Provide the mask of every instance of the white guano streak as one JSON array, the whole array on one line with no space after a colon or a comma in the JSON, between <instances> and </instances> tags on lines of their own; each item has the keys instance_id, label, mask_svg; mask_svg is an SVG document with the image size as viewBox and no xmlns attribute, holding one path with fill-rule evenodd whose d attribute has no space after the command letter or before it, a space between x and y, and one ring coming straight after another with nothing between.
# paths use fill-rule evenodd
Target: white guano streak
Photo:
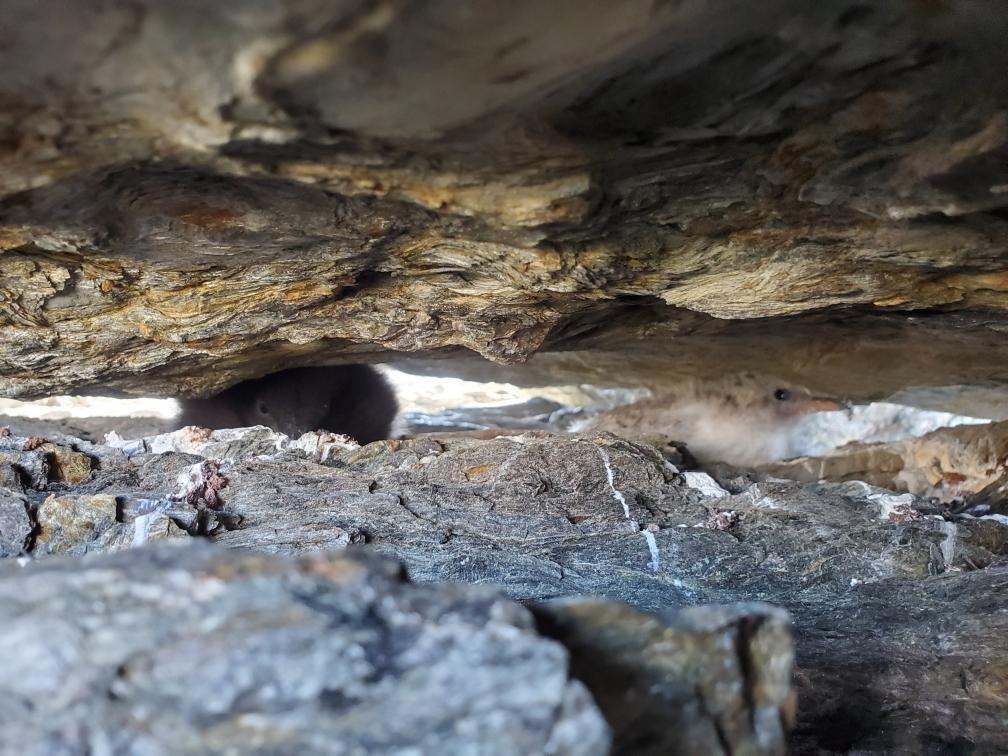
<instances>
[{"instance_id":1,"label":"white guano streak","mask_svg":"<svg viewBox=\"0 0 1008 756\"><path fill-rule=\"evenodd\" d=\"M614 472L610 462L609 456L604 448L598 446L597 448L603 463L607 476L607 480L614 497L622 506L626 519L631 520L630 511L628 503L623 493L616 489L614 482Z\"/></svg>"},{"instance_id":2,"label":"white guano streak","mask_svg":"<svg viewBox=\"0 0 1008 756\"><path fill-rule=\"evenodd\" d=\"M614 473L609 456L605 449L600 446L596 446L603 463L607 477L607 481L614 498L622 507L626 519L636 527L640 527L631 517L629 505L624 494L615 487ZM660 562L656 539L652 531L645 529L640 530L647 544L651 558L647 566L654 572L658 571Z\"/></svg>"}]
</instances>

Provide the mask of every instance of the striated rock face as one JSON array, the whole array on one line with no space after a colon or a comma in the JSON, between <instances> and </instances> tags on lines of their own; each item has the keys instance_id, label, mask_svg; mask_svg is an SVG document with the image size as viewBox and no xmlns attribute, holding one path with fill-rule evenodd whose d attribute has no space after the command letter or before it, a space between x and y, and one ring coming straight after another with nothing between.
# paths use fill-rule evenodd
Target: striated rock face
<instances>
[{"instance_id":1,"label":"striated rock face","mask_svg":"<svg viewBox=\"0 0 1008 756\"><path fill-rule=\"evenodd\" d=\"M890 443L846 445L823 457L810 457L784 461L762 467L769 473L794 480L860 480L893 490L937 498L947 502L973 500L996 509L1003 514L1008 513L1008 487L1008 463L1008 421L984 425L972 425L939 429L923 436Z\"/></svg>"},{"instance_id":2,"label":"striated rock face","mask_svg":"<svg viewBox=\"0 0 1008 756\"><path fill-rule=\"evenodd\" d=\"M790 625L788 614L764 605L740 605L690 608L667 613L660 619L616 603L574 599L539 605L534 609L540 626L570 649L574 674L585 681L614 729L613 751L626 754L753 753L772 752L785 742L784 732L793 725L794 709Z\"/></svg>"},{"instance_id":3,"label":"striated rock face","mask_svg":"<svg viewBox=\"0 0 1008 756\"><path fill-rule=\"evenodd\" d=\"M471 355L451 354L450 359L398 358L394 366L410 373L433 376L451 374L483 381L505 381L530 388L587 383L604 386L645 386L659 394L676 393L681 385L696 382L720 382L728 373L753 372L769 383L795 384L819 394L856 400L891 400L907 405L993 419L1008 419L1008 351L1003 347L1004 323L996 315L955 315L934 312L910 315L868 314L859 310L780 318L729 321L693 316L663 308L645 308L635 313L633 324L622 323L612 314L563 336L562 351L540 351L523 364L499 365ZM647 322L652 316L672 319L658 324Z\"/></svg>"},{"instance_id":4,"label":"striated rock face","mask_svg":"<svg viewBox=\"0 0 1008 756\"><path fill-rule=\"evenodd\" d=\"M724 752L773 752L792 718L783 619L769 609L708 610L674 619L668 612L697 605L760 601L781 605L795 617L798 705L793 750L918 753L970 745L980 752L1004 750L1004 618L999 597L1008 579L1008 526L1000 517L958 515L920 499L859 483L811 484L738 478L717 483L702 473L678 471L654 449L604 434L561 437L539 432L487 440L447 436L358 446L314 433L293 441L262 428L201 433L185 431L105 447L59 438L57 446L73 445L96 461L91 480L71 485L55 481L21 489L34 526L53 494L75 502L115 497L116 524L135 546L157 538L202 535L221 545L306 557L323 549L366 548L400 559L414 582L496 584L513 598L538 602L589 595L624 602L637 609L564 603L535 610L542 630L571 647L574 673L589 686L624 752L668 752L671 734L660 723L684 721L674 734L690 733L683 752L705 752L715 736ZM87 509L62 507L64 527L46 542L28 537L24 553L40 558L57 551L101 551L125 547L126 542L74 524ZM686 642L662 625L707 628ZM166 518L176 530L153 527Z\"/></svg>"},{"instance_id":5,"label":"striated rock face","mask_svg":"<svg viewBox=\"0 0 1008 756\"><path fill-rule=\"evenodd\" d=\"M102 3L2 0L0 13L18 21L0 55L0 393L9 396L53 395L93 384L134 392L201 395L284 366L466 349L498 362L518 361L540 350L583 346L602 331L619 339L718 330L715 319L806 317L826 309L859 334L876 312L949 311L963 315L937 325L1002 356L967 382L1004 379L1008 155L1004 39L1008 19L983 2L808 3L790 0L754 4L730 0L517 3L357 2ZM940 359L930 368L932 385L954 382L962 367ZM874 379L878 364L851 361L847 371ZM757 342L780 327L765 320L751 333Z\"/></svg>"},{"instance_id":6,"label":"striated rock face","mask_svg":"<svg viewBox=\"0 0 1008 756\"><path fill-rule=\"evenodd\" d=\"M460 586L423 587L404 582L397 564L359 551L343 556L319 556L293 561L192 546L150 548L81 563L60 560L26 568L0 570L0 647L5 662L0 681L0 744L5 752L85 754L104 750L127 753L379 753L402 751L511 754L550 753L589 756L608 753L609 729L583 686L569 677L567 655L561 646L537 636L527 611L490 590Z\"/></svg>"},{"instance_id":7,"label":"striated rock face","mask_svg":"<svg viewBox=\"0 0 1008 756\"><path fill-rule=\"evenodd\" d=\"M102 748L145 753L285 752L365 754L390 752L591 755L608 753L612 735L617 753L785 753L785 732L793 723L791 622L786 613L763 605L740 605L646 615L619 604L595 601L539 604L535 620L564 646L536 634L530 613L488 587L413 585L404 580L396 563L363 550L290 559L214 549L196 541L141 549L79 563L63 560L0 571L0 650L8 661L0 678L0 746L23 754L89 753Z\"/></svg>"}]
</instances>

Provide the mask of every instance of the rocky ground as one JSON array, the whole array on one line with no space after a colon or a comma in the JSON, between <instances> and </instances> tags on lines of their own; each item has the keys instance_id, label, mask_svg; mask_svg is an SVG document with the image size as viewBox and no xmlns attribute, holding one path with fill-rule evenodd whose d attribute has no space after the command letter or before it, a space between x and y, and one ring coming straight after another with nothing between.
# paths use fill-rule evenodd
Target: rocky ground
<instances>
[{"instance_id":1,"label":"rocky ground","mask_svg":"<svg viewBox=\"0 0 1008 756\"><path fill-rule=\"evenodd\" d=\"M260 748L275 742L313 749L325 733L372 733L376 747L393 747L399 730L367 725L376 695L445 699L437 690L464 690L462 709L417 710L408 730L422 743L433 737L461 745L522 723L513 752L602 753L611 740L621 753L781 752L791 726L793 752L982 753L1006 748L1004 638L1008 628L1008 523L996 515L955 515L929 501L856 482L811 484L680 471L655 450L607 434L560 437L539 431L489 440L450 436L356 445L315 433L293 441L264 429L204 432L189 430L103 446L66 438L4 437L3 554L10 559L0 592L10 623L0 638L35 668L53 669L44 679L7 676L15 733L44 721L54 679L73 672L75 684L65 688L66 718L50 723L38 743L165 742L182 726L191 748L211 748L216 738L241 737ZM154 726L151 718L183 691L212 686ZM315 672L351 660L364 671L329 682ZM424 682L408 671L432 655L432 642L445 656ZM515 666L514 658L528 659L528 670L502 683L493 670ZM262 557L198 547L196 541L253 549ZM377 555L395 558L416 587L402 581ZM487 667L462 683L455 664ZM242 611L261 613L265 623L235 624ZM161 540L192 542L188 548L151 548ZM319 556L320 550L344 550L348 557ZM787 615L749 602L767 602L787 610ZM309 732L304 723L318 715L325 720ZM368 747L351 739L347 754ZM526 604L531 616L503 597Z\"/></svg>"}]
</instances>

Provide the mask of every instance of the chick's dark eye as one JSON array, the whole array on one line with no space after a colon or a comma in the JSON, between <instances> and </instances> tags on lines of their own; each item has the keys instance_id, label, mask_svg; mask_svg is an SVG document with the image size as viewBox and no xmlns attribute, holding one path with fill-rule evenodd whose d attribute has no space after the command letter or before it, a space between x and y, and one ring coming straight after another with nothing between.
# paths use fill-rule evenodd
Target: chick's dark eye
<instances>
[{"instance_id":1,"label":"chick's dark eye","mask_svg":"<svg viewBox=\"0 0 1008 756\"><path fill-rule=\"evenodd\" d=\"M780 388L774 391L774 399L781 401L788 401L791 397L791 393L786 389Z\"/></svg>"}]
</instances>

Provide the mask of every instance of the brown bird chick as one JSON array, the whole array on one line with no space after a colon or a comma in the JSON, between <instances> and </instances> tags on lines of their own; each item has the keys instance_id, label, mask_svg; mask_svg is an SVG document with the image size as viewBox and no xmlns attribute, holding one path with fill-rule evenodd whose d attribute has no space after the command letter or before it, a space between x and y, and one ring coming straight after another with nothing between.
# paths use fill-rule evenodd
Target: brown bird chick
<instances>
[{"instance_id":1,"label":"brown bird chick","mask_svg":"<svg viewBox=\"0 0 1008 756\"><path fill-rule=\"evenodd\" d=\"M378 371L366 364L289 369L240 383L212 397L180 400L182 411L178 423L180 427L190 425L214 429L263 425L292 437L314 430L323 430L346 435L363 444L388 437L399 407L393 390Z\"/></svg>"},{"instance_id":2,"label":"brown bird chick","mask_svg":"<svg viewBox=\"0 0 1008 756\"><path fill-rule=\"evenodd\" d=\"M603 413L589 420L584 429L606 430L626 437L664 444L671 440L682 442L700 465L722 462L741 467L749 467L789 457L791 433L802 416L813 412L842 410L845 405L834 399L814 396L804 389L766 380L745 372L716 381L689 381L668 392Z\"/></svg>"}]
</instances>

